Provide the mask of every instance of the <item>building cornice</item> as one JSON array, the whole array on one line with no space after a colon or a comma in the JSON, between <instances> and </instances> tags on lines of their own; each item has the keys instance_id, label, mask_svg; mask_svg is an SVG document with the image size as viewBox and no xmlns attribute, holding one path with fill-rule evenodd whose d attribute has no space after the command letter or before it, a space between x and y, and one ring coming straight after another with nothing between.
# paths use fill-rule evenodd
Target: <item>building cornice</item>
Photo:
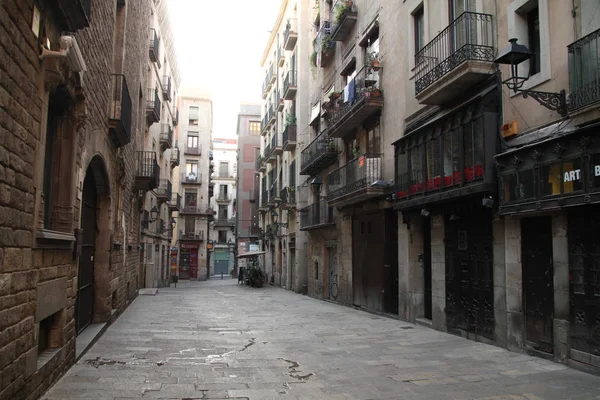
<instances>
[{"instance_id":1,"label":"building cornice","mask_svg":"<svg viewBox=\"0 0 600 400\"><path fill-rule=\"evenodd\" d=\"M270 53L270 50L277 35L287 8L288 0L282 0L277 18L274 25L272 29L261 59L260 66L264 67L265 62L268 57Z\"/></svg>"}]
</instances>

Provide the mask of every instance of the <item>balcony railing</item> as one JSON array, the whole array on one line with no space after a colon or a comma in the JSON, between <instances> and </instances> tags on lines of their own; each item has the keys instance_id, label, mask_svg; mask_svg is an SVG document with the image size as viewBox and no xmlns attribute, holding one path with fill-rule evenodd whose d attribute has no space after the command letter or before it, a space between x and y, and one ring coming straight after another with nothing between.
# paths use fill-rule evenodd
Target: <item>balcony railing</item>
<instances>
[{"instance_id":1,"label":"balcony railing","mask_svg":"<svg viewBox=\"0 0 600 400\"><path fill-rule=\"evenodd\" d=\"M54 8L61 16L60 20L64 22L65 24L64 30L72 32L88 27L90 22L91 4L91 0L57 0Z\"/></svg>"},{"instance_id":2,"label":"balcony railing","mask_svg":"<svg viewBox=\"0 0 600 400\"><path fill-rule=\"evenodd\" d=\"M259 172L264 172L265 169L266 171L265 159L261 156L260 156L256 159L255 164L255 170Z\"/></svg>"},{"instance_id":3,"label":"balcony railing","mask_svg":"<svg viewBox=\"0 0 600 400\"><path fill-rule=\"evenodd\" d=\"M159 40L158 35L155 29L150 29L149 48L149 56L152 61L158 63L160 67L159 46Z\"/></svg>"},{"instance_id":4,"label":"balcony railing","mask_svg":"<svg viewBox=\"0 0 600 400\"><path fill-rule=\"evenodd\" d=\"M269 124L273 124L274 123L276 119L276 115L273 104L271 103L269 104L268 113L268 122Z\"/></svg>"},{"instance_id":5,"label":"balcony railing","mask_svg":"<svg viewBox=\"0 0 600 400\"><path fill-rule=\"evenodd\" d=\"M333 22L331 30L331 38L335 41L344 41L357 21L357 8L353 1L348 3L346 0L337 0L333 7Z\"/></svg>"},{"instance_id":6,"label":"balcony railing","mask_svg":"<svg viewBox=\"0 0 600 400\"><path fill-rule=\"evenodd\" d=\"M159 143L163 151L172 147L173 127L169 124L165 123L161 124L161 130Z\"/></svg>"},{"instance_id":7,"label":"balcony railing","mask_svg":"<svg viewBox=\"0 0 600 400\"><path fill-rule=\"evenodd\" d=\"M293 100L296 95L297 91L296 70L291 70L286 73L284 80L283 89L283 95L285 100Z\"/></svg>"},{"instance_id":8,"label":"balcony railing","mask_svg":"<svg viewBox=\"0 0 600 400\"><path fill-rule=\"evenodd\" d=\"M200 185L202 182L202 175L201 173L189 172L182 172L181 177L181 182L184 184L195 184Z\"/></svg>"},{"instance_id":9,"label":"balcony railing","mask_svg":"<svg viewBox=\"0 0 600 400\"><path fill-rule=\"evenodd\" d=\"M152 123L160 121L161 115L161 102L160 97L156 88L149 88L147 92L148 98L147 97L146 111L148 122Z\"/></svg>"},{"instance_id":10,"label":"balcony railing","mask_svg":"<svg viewBox=\"0 0 600 400\"><path fill-rule=\"evenodd\" d=\"M180 240L185 241L204 241L204 231L202 230L194 231L190 231L180 230L179 237Z\"/></svg>"},{"instance_id":11,"label":"balcony railing","mask_svg":"<svg viewBox=\"0 0 600 400\"><path fill-rule=\"evenodd\" d=\"M170 160L172 167L181 165L180 164L180 149L176 147L172 148L171 149L170 156Z\"/></svg>"},{"instance_id":12,"label":"balcony railing","mask_svg":"<svg viewBox=\"0 0 600 400\"><path fill-rule=\"evenodd\" d=\"M173 125L176 126L178 125L179 119L179 111L177 107L178 106L174 106L173 111Z\"/></svg>"},{"instance_id":13,"label":"balcony railing","mask_svg":"<svg viewBox=\"0 0 600 400\"><path fill-rule=\"evenodd\" d=\"M295 199L295 192L294 188L292 188L288 186L288 187L283 188L280 192L280 194L281 206L285 208L293 208L295 205L296 200Z\"/></svg>"},{"instance_id":14,"label":"balcony railing","mask_svg":"<svg viewBox=\"0 0 600 400\"><path fill-rule=\"evenodd\" d=\"M261 193L261 199L260 203L262 208L267 207L268 207L269 198L269 194L268 190L263 190Z\"/></svg>"},{"instance_id":15,"label":"balcony railing","mask_svg":"<svg viewBox=\"0 0 600 400\"><path fill-rule=\"evenodd\" d=\"M117 147L121 147L127 144L131 141L132 104L126 80L124 75L112 74L112 96L109 113L109 126L111 139Z\"/></svg>"},{"instance_id":16,"label":"balcony railing","mask_svg":"<svg viewBox=\"0 0 600 400\"><path fill-rule=\"evenodd\" d=\"M357 74L355 78L351 81L343 91L341 97L336 101L331 101L328 108L326 109L329 116L329 127L328 134L333 137L343 137L354 130L364 122L367 118L381 110L383 106L383 91L380 84L380 68L375 69L370 66L364 66Z\"/></svg>"},{"instance_id":17,"label":"balcony railing","mask_svg":"<svg viewBox=\"0 0 600 400\"><path fill-rule=\"evenodd\" d=\"M172 99L171 86L171 77L167 75L164 75L162 81L162 86L163 96L167 99L165 100L171 101Z\"/></svg>"},{"instance_id":18,"label":"balcony railing","mask_svg":"<svg viewBox=\"0 0 600 400\"><path fill-rule=\"evenodd\" d=\"M285 53L282 47L283 46L279 46L277 50L277 54L278 66L282 68L285 62Z\"/></svg>"},{"instance_id":19,"label":"balcony railing","mask_svg":"<svg viewBox=\"0 0 600 400\"><path fill-rule=\"evenodd\" d=\"M464 12L415 55L415 64L417 71L415 78L415 94L417 95L441 79L467 61L475 61L492 63L495 56L494 44L493 23L491 15L471 12ZM488 74L493 73L489 70Z\"/></svg>"},{"instance_id":20,"label":"balcony railing","mask_svg":"<svg viewBox=\"0 0 600 400\"><path fill-rule=\"evenodd\" d=\"M331 39L331 25L329 21L324 21L316 37L313 42L314 50L317 54L316 59L316 65L322 68L328 67L330 61L333 59L333 55L335 50L336 43Z\"/></svg>"},{"instance_id":21,"label":"balcony railing","mask_svg":"<svg viewBox=\"0 0 600 400\"><path fill-rule=\"evenodd\" d=\"M271 158L272 154L272 149L270 144L268 144L265 148L263 158L267 161L272 161Z\"/></svg>"},{"instance_id":22,"label":"balcony railing","mask_svg":"<svg viewBox=\"0 0 600 400\"><path fill-rule=\"evenodd\" d=\"M219 219L215 219L215 226L218 227L230 227L235 226L236 221L235 218L217 218Z\"/></svg>"},{"instance_id":23,"label":"balcony railing","mask_svg":"<svg viewBox=\"0 0 600 400\"><path fill-rule=\"evenodd\" d=\"M334 224L334 212L333 207L329 206L327 202L322 200L299 210L300 212L300 230L306 231L325 227Z\"/></svg>"},{"instance_id":24,"label":"balcony railing","mask_svg":"<svg viewBox=\"0 0 600 400\"><path fill-rule=\"evenodd\" d=\"M155 151L136 151L136 167L135 188L138 190L152 190L158 187L159 182L160 170L157 161L157 157Z\"/></svg>"},{"instance_id":25,"label":"balcony railing","mask_svg":"<svg viewBox=\"0 0 600 400\"><path fill-rule=\"evenodd\" d=\"M201 215L205 215L214 216L215 212L209 205L205 204L197 204L192 201L187 202L189 203L184 203L181 210L181 214Z\"/></svg>"},{"instance_id":26,"label":"balcony railing","mask_svg":"<svg viewBox=\"0 0 600 400\"><path fill-rule=\"evenodd\" d=\"M297 124L292 124L290 125L286 125L282 135L283 151L290 151L296 148L297 133Z\"/></svg>"},{"instance_id":27,"label":"balcony railing","mask_svg":"<svg viewBox=\"0 0 600 400\"><path fill-rule=\"evenodd\" d=\"M327 200L330 204L338 206L337 202L344 201L348 204L354 203L368 199L368 198L381 195L382 189L370 187L374 182L383 180L382 153L366 153L355 158L345 165L329 173L327 180L328 191Z\"/></svg>"},{"instance_id":28,"label":"balcony railing","mask_svg":"<svg viewBox=\"0 0 600 400\"><path fill-rule=\"evenodd\" d=\"M276 180L271 186L269 190L269 202L271 205L280 200L278 188L278 183Z\"/></svg>"},{"instance_id":29,"label":"balcony railing","mask_svg":"<svg viewBox=\"0 0 600 400\"><path fill-rule=\"evenodd\" d=\"M232 199L232 195L229 193L224 193L220 192L217 196L216 201L220 203L229 203Z\"/></svg>"},{"instance_id":30,"label":"balcony railing","mask_svg":"<svg viewBox=\"0 0 600 400\"><path fill-rule=\"evenodd\" d=\"M301 175L308 175L313 176L320 171L336 162L339 151L340 153L341 144L339 139L328 137L326 132L322 132L310 143L306 147L301 153Z\"/></svg>"},{"instance_id":31,"label":"balcony railing","mask_svg":"<svg viewBox=\"0 0 600 400\"><path fill-rule=\"evenodd\" d=\"M167 179L160 179L160 182L158 187L155 191L156 196L158 200L166 201L170 200L172 195L172 183Z\"/></svg>"},{"instance_id":32,"label":"balcony railing","mask_svg":"<svg viewBox=\"0 0 600 400\"><path fill-rule=\"evenodd\" d=\"M276 111L280 112L284 110L285 104L284 100L281 96L280 91L281 90L277 89L276 94L276 100L275 105L276 103Z\"/></svg>"},{"instance_id":33,"label":"balcony railing","mask_svg":"<svg viewBox=\"0 0 600 400\"><path fill-rule=\"evenodd\" d=\"M281 155L283 151L282 146L282 140L281 135L276 132L274 132L270 143L272 151L272 155L277 156L277 155Z\"/></svg>"},{"instance_id":34,"label":"balcony railing","mask_svg":"<svg viewBox=\"0 0 600 400\"><path fill-rule=\"evenodd\" d=\"M180 211L181 209L181 202L182 196L178 193L172 193L171 199L168 202L168 206L170 210Z\"/></svg>"},{"instance_id":35,"label":"balcony railing","mask_svg":"<svg viewBox=\"0 0 600 400\"><path fill-rule=\"evenodd\" d=\"M286 28L284 32L284 49L288 51L292 51L296 44L298 37L297 31L295 26L297 21L294 19L289 19L286 25Z\"/></svg>"},{"instance_id":36,"label":"balcony railing","mask_svg":"<svg viewBox=\"0 0 600 400\"><path fill-rule=\"evenodd\" d=\"M587 106L600 101L600 28L568 46L570 89L569 101L568 106L571 111Z\"/></svg>"},{"instance_id":37,"label":"balcony railing","mask_svg":"<svg viewBox=\"0 0 600 400\"><path fill-rule=\"evenodd\" d=\"M262 119L261 124L261 135L264 136L268 131L269 126L270 128L268 113L268 111L266 111L265 114Z\"/></svg>"},{"instance_id":38,"label":"balcony railing","mask_svg":"<svg viewBox=\"0 0 600 400\"><path fill-rule=\"evenodd\" d=\"M184 152L185 154L194 155L201 155L202 153L202 147L199 143L197 146L191 146L186 143L184 146Z\"/></svg>"}]
</instances>

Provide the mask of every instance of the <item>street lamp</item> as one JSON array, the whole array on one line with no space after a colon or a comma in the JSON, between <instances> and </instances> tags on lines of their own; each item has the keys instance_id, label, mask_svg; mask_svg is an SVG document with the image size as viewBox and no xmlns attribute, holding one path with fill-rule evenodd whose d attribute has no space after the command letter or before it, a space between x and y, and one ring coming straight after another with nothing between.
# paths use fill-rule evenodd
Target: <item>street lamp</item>
<instances>
[{"instance_id":1,"label":"street lamp","mask_svg":"<svg viewBox=\"0 0 600 400\"><path fill-rule=\"evenodd\" d=\"M149 218L150 222L155 222L158 218L160 213L156 205L154 206L153 206L150 212Z\"/></svg>"},{"instance_id":2,"label":"street lamp","mask_svg":"<svg viewBox=\"0 0 600 400\"><path fill-rule=\"evenodd\" d=\"M278 223L278 214L274 209L271 213L272 221L273 219L273 224L277 226L278 227L283 227L287 228L289 224L285 223Z\"/></svg>"},{"instance_id":3,"label":"street lamp","mask_svg":"<svg viewBox=\"0 0 600 400\"><path fill-rule=\"evenodd\" d=\"M519 76L518 69L519 64L530 59L534 55L526 46L518 44L516 37L509 40L510 44L500 52L498 56L494 61L495 63L509 65L510 77L502 82L505 85L516 93L520 93L524 98L531 97L543 106L564 116L567 115L566 93L563 89L559 93L553 92L545 92L520 89L529 78L531 73L527 72L526 76Z\"/></svg>"}]
</instances>

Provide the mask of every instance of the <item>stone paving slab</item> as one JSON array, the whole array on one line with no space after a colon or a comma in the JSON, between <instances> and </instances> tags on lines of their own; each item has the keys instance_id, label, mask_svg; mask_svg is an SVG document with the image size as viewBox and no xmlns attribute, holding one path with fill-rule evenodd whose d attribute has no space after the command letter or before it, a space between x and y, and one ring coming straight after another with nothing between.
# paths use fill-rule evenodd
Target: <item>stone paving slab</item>
<instances>
[{"instance_id":1,"label":"stone paving slab","mask_svg":"<svg viewBox=\"0 0 600 400\"><path fill-rule=\"evenodd\" d=\"M48 400L93 399L106 400L159 399L163 400L230 399L251 400L274 399L283 400L328 399L501 400L600 399L600 378L542 359L467 340L422 326L377 316L271 287L254 289L236 284L235 280L211 280L207 282L188 282L182 286L162 289L154 296L139 296L117 321L62 379L41 398Z\"/></svg>"}]
</instances>

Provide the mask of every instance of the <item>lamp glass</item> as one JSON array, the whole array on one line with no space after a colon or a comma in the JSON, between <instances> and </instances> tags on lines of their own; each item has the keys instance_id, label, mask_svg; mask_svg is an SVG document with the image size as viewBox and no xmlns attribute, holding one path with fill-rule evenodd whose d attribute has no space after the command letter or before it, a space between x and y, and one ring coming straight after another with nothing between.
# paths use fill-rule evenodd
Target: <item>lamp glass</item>
<instances>
[{"instance_id":1,"label":"lamp glass","mask_svg":"<svg viewBox=\"0 0 600 400\"><path fill-rule=\"evenodd\" d=\"M150 213L150 217L152 221L156 221L158 219L159 211L157 207L155 206L151 209Z\"/></svg>"}]
</instances>

